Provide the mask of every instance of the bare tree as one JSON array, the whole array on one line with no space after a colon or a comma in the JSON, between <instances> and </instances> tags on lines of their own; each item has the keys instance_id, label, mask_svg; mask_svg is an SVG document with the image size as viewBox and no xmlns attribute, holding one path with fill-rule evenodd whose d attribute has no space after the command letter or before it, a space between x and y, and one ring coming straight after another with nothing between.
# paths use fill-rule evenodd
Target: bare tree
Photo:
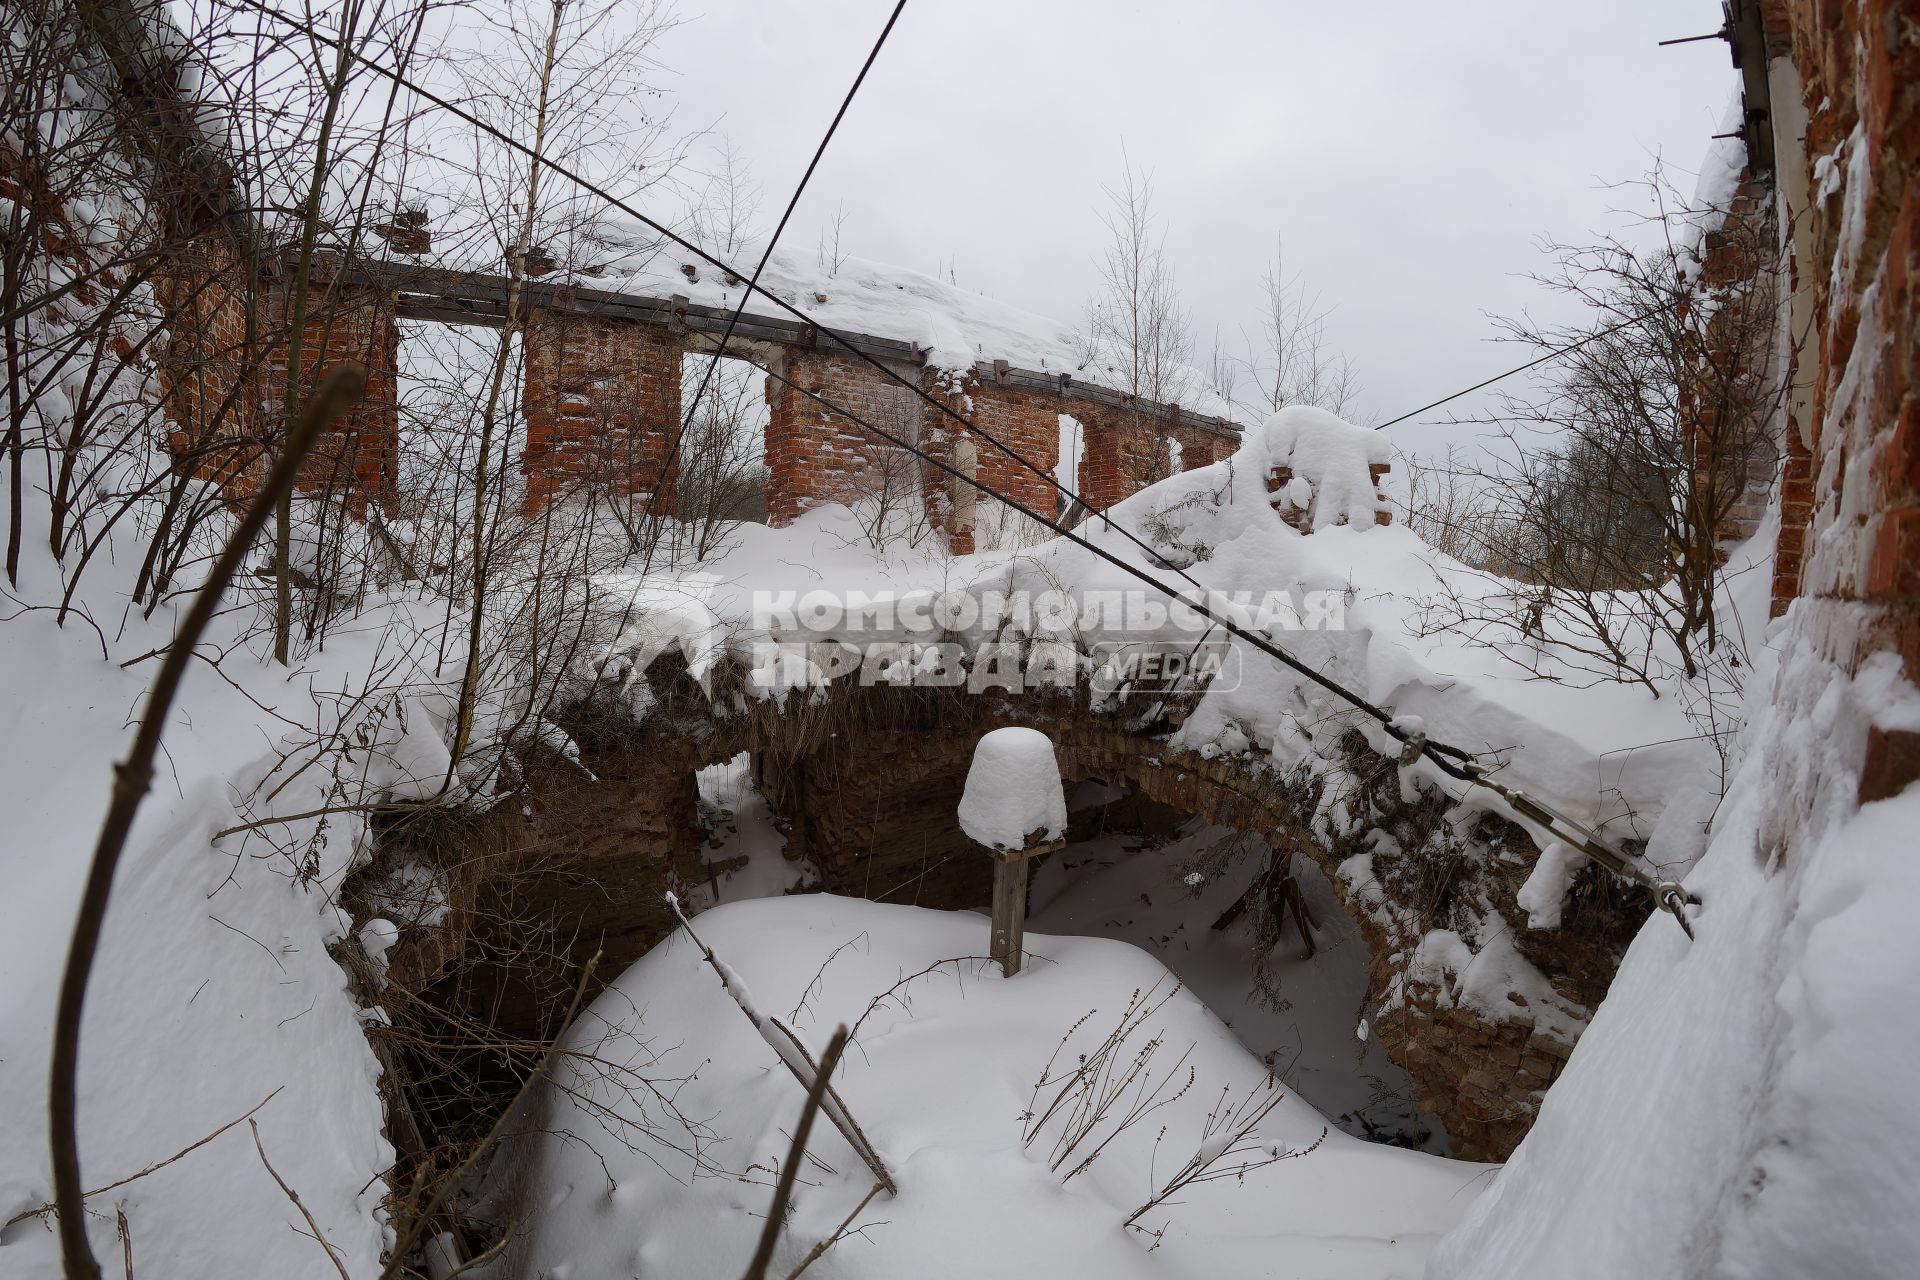
<instances>
[{"instance_id":1,"label":"bare tree","mask_svg":"<svg viewBox=\"0 0 1920 1280\"><path fill-rule=\"evenodd\" d=\"M844 227L850 215L842 201L822 230L816 246L816 265L830 277L836 276L847 259L842 247Z\"/></svg>"},{"instance_id":2,"label":"bare tree","mask_svg":"<svg viewBox=\"0 0 1920 1280\"><path fill-rule=\"evenodd\" d=\"M1450 447L1445 462L1431 463L1403 452L1398 461L1407 478L1406 498L1401 505L1401 522L1432 547L1457 560L1474 567L1486 567L1492 550L1490 539L1496 519L1490 501L1483 496L1458 450Z\"/></svg>"},{"instance_id":3,"label":"bare tree","mask_svg":"<svg viewBox=\"0 0 1920 1280\"><path fill-rule=\"evenodd\" d=\"M1731 219L1714 210L1677 210L1657 175L1648 182L1669 233L1649 250L1612 238L1587 246L1548 245L1555 264L1540 280L1588 309L1585 323L1544 327L1524 318L1503 322L1509 337L1536 351L1565 351L1542 391L1508 396L1486 421L1504 433L1512 458L1472 469L1470 478L1481 496L1489 571L1522 584L1468 598L1454 591L1439 602L1431 624L1551 642L1602 678L1629 678L1660 692L1658 676L1670 668L1689 681L1727 662L1742 664L1741 639L1723 631L1724 540L1756 474L1769 473L1775 457L1774 433L1785 384L1777 335L1778 261L1771 211ZM1738 268L1705 270L1683 229L1712 222L1715 259Z\"/></svg>"},{"instance_id":4,"label":"bare tree","mask_svg":"<svg viewBox=\"0 0 1920 1280\"><path fill-rule=\"evenodd\" d=\"M748 173L745 162L729 138L721 137L715 142L715 160L700 198L689 216L693 237L716 256L728 261L739 255L753 234L754 221L759 205L759 190Z\"/></svg>"},{"instance_id":5,"label":"bare tree","mask_svg":"<svg viewBox=\"0 0 1920 1280\"><path fill-rule=\"evenodd\" d=\"M1082 351L1106 369L1120 389L1159 402L1177 402L1194 388L1190 315L1181 303L1173 268L1164 251L1164 230L1154 209L1152 176L1123 160L1123 174L1117 187L1103 187L1108 206L1101 216L1109 240L1097 263L1101 284L1087 306Z\"/></svg>"},{"instance_id":6,"label":"bare tree","mask_svg":"<svg viewBox=\"0 0 1920 1280\"><path fill-rule=\"evenodd\" d=\"M705 559L723 549L728 529L740 521L765 522L765 488L768 472L764 458L764 428L768 411L757 369L741 360L723 359L715 370L699 408L687 426L682 444L676 503L690 552L697 559ZM693 355L687 361L704 363L708 357Z\"/></svg>"},{"instance_id":7,"label":"bare tree","mask_svg":"<svg viewBox=\"0 0 1920 1280\"><path fill-rule=\"evenodd\" d=\"M1238 364L1253 384L1260 408L1267 414L1293 404L1311 405L1338 414L1344 413L1360 388L1355 371L1347 356L1328 350L1324 337L1327 313L1317 293L1309 291L1299 275L1286 272L1283 243L1276 236L1274 256L1260 280L1260 307L1255 332L1243 334L1245 352Z\"/></svg>"}]
</instances>

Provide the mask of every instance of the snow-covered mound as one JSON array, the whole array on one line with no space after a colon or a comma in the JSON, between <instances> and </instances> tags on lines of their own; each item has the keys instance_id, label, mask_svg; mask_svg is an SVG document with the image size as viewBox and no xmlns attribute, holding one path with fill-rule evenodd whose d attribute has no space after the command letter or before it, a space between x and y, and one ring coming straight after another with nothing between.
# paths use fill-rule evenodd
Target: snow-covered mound
<instances>
[{"instance_id":1,"label":"snow-covered mound","mask_svg":"<svg viewBox=\"0 0 1920 1280\"><path fill-rule=\"evenodd\" d=\"M136 820L118 876L87 1001L79 1086L80 1150L86 1186L102 1189L158 1164L251 1114L272 1165L296 1190L353 1276L377 1275L384 1231L377 1215L394 1152L383 1136L377 1065L343 970L329 951L351 924L331 894L360 848L361 814L309 818L274 832L305 864L244 836L213 845L212 832L237 823L237 799L263 779L280 784L285 812L327 809L333 779L322 769L289 778L278 771L307 757L280 709L299 703L324 723L335 709L311 688L350 687L377 663L382 630L374 624L318 656L292 684L286 671L255 660L235 638L250 616L235 610L208 640L234 651L222 666L192 665L168 729L159 775ZM178 608L169 604L149 619L128 608L109 659L84 621L57 628L51 609L8 618L0 682L0 1018L0 1222L32 1214L51 1199L46 1113L49 1045L68 939L109 790L111 762L124 757L153 663L120 664L172 641ZM113 1275L121 1265L115 1211L125 1211L139 1276L339 1276L263 1166L242 1122L172 1163L89 1201L93 1247ZM377 784L410 791L447 758L434 730L409 743L377 730L367 762ZM0 1276L53 1277L61 1271L51 1216L25 1216L0 1230ZM79 603L116 619L139 558L137 543L93 572ZM50 560L29 544L18 592L28 600L58 600L61 582Z\"/></svg>"},{"instance_id":2,"label":"snow-covered mound","mask_svg":"<svg viewBox=\"0 0 1920 1280\"><path fill-rule=\"evenodd\" d=\"M694 926L764 1013L790 1021L802 1041L819 1050L837 1022L859 1026L835 1084L900 1186L898 1198L879 1193L814 1269L843 1280L1034 1275L1073 1280L1174 1276L1384 1277L1417 1275L1432 1241L1465 1211L1486 1169L1330 1134L1311 1153L1192 1187L1139 1220L1151 1236L1121 1225L1191 1156L1222 1145L1201 1139L1208 1111L1263 1087L1266 1071L1156 960L1122 942L1027 935L1034 962L1013 980L982 960L989 924L981 917L810 895L733 904L696 917ZM519 1202L530 1209L513 1274L735 1279L750 1255L803 1098L801 1092L683 934L658 946L597 1001L565 1043L572 1052L529 1118L538 1133L518 1149ZM1058 1116L1022 1145L1055 1090L1034 1093L1051 1053L1056 1076L1117 1026L1125 1010L1166 998L1125 1044L1115 1079L1152 1038L1159 1041L1143 1079L1174 1081L1160 1096L1181 1095L1116 1136L1079 1177L1062 1177L1112 1130L1104 1124L1057 1173L1048 1169L1062 1125ZM874 1181L838 1132L819 1123L771 1274L785 1275L856 1208ZM673 1093L674 1107L707 1127L697 1170L684 1133L655 1122L667 1146L627 1126L650 1093L609 1068L632 1065ZM1285 1096L1243 1145L1245 1153L1310 1148L1327 1127L1306 1103Z\"/></svg>"},{"instance_id":3,"label":"snow-covered mound","mask_svg":"<svg viewBox=\"0 0 1920 1280\"><path fill-rule=\"evenodd\" d=\"M1920 1054L1911 983L1920 966L1920 860L1914 856L1920 790L1858 808L1842 746L1866 723L1920 729L1920 700L1887 654L1853 678L1802 653L1771 683L1775 699L1750 725L1747 756L1717 820L1714 841L1688 883L1706 902L1692 943L1656 918L1643 929L1529 1136L1434 1261L1433 1280L1728 1276L1757 1280L1826 1276L1863 1280L1911 1276L1920 1253L1919 1103L1905 1073ZM1774 858L1787 820L1800 824L1799 843L1783 860Z\"/></svg>"},{"instance_id":4,"label":"snow-covered mound","mask_svg":"<svg viewBox=\"0 0 1920 1280\"><path fill-rule=\"evenodd\" d=\"M925 550L871 549L845 507L820 507L784 530L745 525L723 555L670 578L702 602L702 625L681 640L697 670L725 649L756 670L750 694L780 699L796 688L818 692L830 675L894 683L925 672L938 645L958 642L971 656L993 641L1015 648L1022 663L1067 654L1083 679L1119 650L1184 650L1200 640L1229 649L1217 678L1171 737L1180 746L1285 770L1322 759L1350 726L1397 755L1386 733L1331 694L1168 599L1201 599L1380 707L1423 720L1430 736L1505 762L1502 778L1619 840L1654 839L1649 855L1669 865L1688 863L1700 851L1700 796L1715 794L1717 760L1679 699L1627 684L1600 681L1551 641L1505 647L1426 627L1422 604L1443 589L1471 598L1499 595L1513 586L1442 555L1400 525L1375 526L1377 500L1368 468L1384 459L1380 438L1316 410L1295 408L1250 431L1228 459L1166 478L1083 524L1081 535L1166 588L1158 591L1066 538L953 559ZM1303 535L1277 508L1265 477L1279 465L1289 468L1317 531ZM667 590L658 572L651 580L608 583L616 609L637 590L644 602ZM648 656L662 645L659 625L637 621L621 647ZM813 642L852 646L854 667L835 671ZM1747 572L1739 580L1763 591L1741 605L1764 609L1764 574ZM1741 549L1729 574L1750 568L1757 551ZM1667 828L1659 820L1675 797L1685 803ZM885 602L877 613L848 603L877 598ZM1005 604L1022 598L1035 607L1024 613Z\"/></svg>"},{"instance_id":5,"label":"snow-covered mound","mask_svg":"<svg viewBox=\"0 0 1920 1280\"><path fill-rule=\"evenodd\" d=\"M1289 406L1269 418L1262 431L1269 468L1286 468L1291 474L1283 497L1288 506L1307 512L1314 531L1340 524L1368 527L1381 509L1370 467L1391 465L1392 447L1380 433L1350 424L1331 413L1309 405Z\"/></svg>"}]
</instances>

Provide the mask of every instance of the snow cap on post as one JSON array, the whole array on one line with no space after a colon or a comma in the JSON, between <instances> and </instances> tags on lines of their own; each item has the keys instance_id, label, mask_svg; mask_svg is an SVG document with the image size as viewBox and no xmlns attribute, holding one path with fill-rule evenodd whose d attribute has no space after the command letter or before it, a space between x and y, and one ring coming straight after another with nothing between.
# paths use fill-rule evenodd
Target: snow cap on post
<instances>
[{"instance_id":1,"label":"snow cap on post","mask_svg":"<svg viewBox=\"0 0 1920 1280\"><path fill-rule=\"evenodd\" d=\"M1064 834L1067 823L1066 805L1053 745L1047 736L1031 728L1011 727L990 731L978 741L957 813L962 830L971 840L993 849L1017 851L1027 847L1028 837L1037 834L1041 842L1057 840Z\"/></svg>"}]
</instances>

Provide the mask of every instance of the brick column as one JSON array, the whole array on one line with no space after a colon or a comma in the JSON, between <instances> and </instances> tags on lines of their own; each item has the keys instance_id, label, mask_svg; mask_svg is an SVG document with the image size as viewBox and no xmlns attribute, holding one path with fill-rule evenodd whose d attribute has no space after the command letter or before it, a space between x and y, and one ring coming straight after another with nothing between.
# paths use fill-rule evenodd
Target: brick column
<instances>
[{"instance_id":1,"label":"brick column","mask_svg":"<svg viewBox=\"0 0 1920 1280\"><path fill-rule=\"evenodd\" d=\"M223 233L213 231L174 256L154 275L153 292L166 320L166 339L157 349L156 367L161 403L170 426L168 447L179 466L190 468L196 478L221 485L231 498L251 492L263 474L262 400L265 390L259 366L260 345L249 331L248 313L258 292L249 258Z\"/></svg>"},{"instance_id":2,"label":"brick column","mask_svg":"<svg viewBox=\"0 0 1920 1280\"><path fill-rule=\"evenodd\" d=\"M1058 393L986 382L969 384L968 390L972 403L971 421L1038 468L1051 474L1059 464L1060 416L1067 404ZM980 480L1044 516L1054 515L1058 494L1047 479L1020 465L995 446L980 440Z\"/></svg>"},{"instance_id":3,"label":"brick column","mask_svg":"<svg viewBox=\"0 0 1920 1280\"><path fill-rule=\"evenodd\" d=\"M1084 426L1084 441L1078 491L1089 503L1102 508L1119 502L1172 472L1167 445L1167 424L1159 418L1130 409L1087 402L1070 411Z\"/></svg>"},{"instance_id":4,"label":"brick column","mask_svg":"<svg viewBox=\"0 0 1920 1280\"><path fill-rule=\"evenodd\" d=\"M360 365L366 370L367 382L358 406L323 432L303 466L297 482L298 492L337 499L363 519L369 506L390 507L398 485L397 325L393 297L367 294L322 297L316 283L301 340L300 377L304 393L327 368L345 361ZM280 413L287 366L284 347L271 356L266 373L267 397L263 409L271 421Z\"/></svg>"},{"instance_id":5,"label":"brick column","mask_svg":"<svg viewBox=\"0 0 1920 1280\"><path fill-rule=\"evenodd\" d=\"M527 440L521 463L527 479L524 510L531 515L550 502L575 496L616 497L645 502L659 485L657 514L673 514L678 466L666 467L671 443L680 426L682 346L680 337L649 324L535 308L527 318L524 403Z\"/></svg>"},{"instance_id":6,"label":"brick column","mask_svg":"<svg viewBox=\"0 0 1920 1280\"><path fill-rule=\"evenodd\" d=\"M782 528L812 507L835 502L851 504L864 498L892 503L920 503L928 484L915 457L885 443L849 418L828 409L786 383L791 382L899 438L918 443L923 433L922 404L911 390L892 381L871 366L844 352L789 348L776 370L786 382L770 377L766 383L770 414L766 429L767 503L770 524Z\"/></svg>"}]
</instances>

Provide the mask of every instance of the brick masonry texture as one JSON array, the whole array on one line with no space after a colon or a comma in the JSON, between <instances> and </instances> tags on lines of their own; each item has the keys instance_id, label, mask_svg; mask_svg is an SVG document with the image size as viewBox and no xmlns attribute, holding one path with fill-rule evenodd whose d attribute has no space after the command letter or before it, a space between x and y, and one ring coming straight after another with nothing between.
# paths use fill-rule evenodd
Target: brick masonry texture
<instances>
[{"instance_id":1,"label":"brick masonry texture","mask_svg":"<svg viewBox=\"0 0 1920 1280\"><path fill-rule=\"evenodd\" d=\"M1770 37L1782 38L1798 73L1807 120L1804 150L1781 146L1781 164L1800 166L1799 180L1814 193L1805 209L1793 209L1794 286L1810 294L1808 338L1797 354L1797 395L1786 448L1774 608L1800 611L1828 657L1850 672L1877 652L1897 653L1910 680L1920 674L1920 330L1915 326L1920 273L1920 40L1920 15L1909 0L1771 0L1762 7ZM1911 733L1880 732L1863 744L1862 799L1891 794L1920 777L1920 750ZM1840 187L1825 195L1813 166L1829 156Z\"/></svg>"},{"instance_id":2,"label":"brick masonry texture","mask_svg":"<svg viewBox=\"0 0 1920 1280\"><path fill-rule=\"evenodd\" d=\"M1281 854L1299 852L1320 866L1343 899L1347 890L1336 869L1354 849L1312 831L1313 798L1286 780L1225 759L1203 760L1052 699L1012 706L956 693L837 687L825 708L767 708L714 722L685 678L654 671L657 710L638 726L582 709L566 717L591 776L572 766L535 772L524 819L513 819L502 858L467 858L461 865L559 918L570 941L558 963L577 963L604 947L603 973L611 977L674 929L662 896L705 880L693 771L744 749L753 753L755 778L787 833L787 857L813 860L828 891L942 909L980 907L990 895L991 861L961 834L953 817L975 740L985 729L1018 721L1052 736L1064 779L1102 781L1206 822L1260 833ZM1418 990L1376 1029L1391 1056L1412 1074L1420 1106L1443 1117L1458 1155L1503 1158L1524 1134L1572 1045L1537 1030L1526 1008L1492 1022L1434 992ZM1575 920L1565 932L1527 938L1526 951L1576 1003L1596 1003L1624 940ZM1379 1002L1414 944L1396 915L1352 907L1368 950L1371 998ZM456 945L424 933L396 953L395 966L427 982ZM1382 766L1377 802L1392 806L1399 793L1392 768ZM459 888L456 899L484 903L503 889ZM1490 896L1511 900L1514 884L1495 886Z\"/></svg>"},{"instance_id":3,"label":"brick masonry texture","mask_svg":"<svg viewBox=\"0 0 1920 1280\"><path fill-rule=\"evenodd\" d=\"M1811 165L1838 152L1839 188L1792 214L1795 282L1811 308L1781 469L1783 518L1775 597L1839 667L1852 670L1882 651L1899 654L1910 678L1920 667L1920 350L1914 284L1920 253L1920 29L1910 5L1887 0L1770 0L1767 27L1796 66L1809 119L1805 150L1782 146L1781 160L1816 191ZM580 731L597 784L556 779L529 804L527 856L552 863L555 899L577 923L582 946L610 939L609 972L667 931L659 894L700 874L691 769L746 748L797 852L804 848L820 861L829 887L940 907L983 901L988 863L963 845L949 820L981 713L921 712L825 728L799 714L772 727L676 724L663 710L633 735ZM1391 1055L1411 1072L1421 1104L1443 1115L1459 1155L1503 1157L1524 1132L1571 1046L1539 1031L1524 1008L1494 1022L1418 989L1376 1029ZM1018 717L1054 736L1065 776L1114 782L1205 820L1253 831L1334 871L1341 852L1313 833L1296 794L1231 762L1188 759L1157 742L1059 710L1022 707ZM1164 473L1169 430L1193 466L1216 444L1113 407L1046 399L1004 387L927 385L994 431L1025 443L1043 467L1056 459L1057 412L1072 412L1087 429L1081 489L1103 506ZM851 423L774 384L768 439L773 519L784 523L819 501L856 494L897 461ZM562 343L549 365L557 386L580 384L587 405L555 402L552 421L566 428L543 443L558 467L577 457L573 422L598 422L603 404L665 403L680 354L670 335L642 334L659 346L595 332L576 355ZM796 349L785 356L783 375L938 450L951 449L952 432L864 366L832 353ZM1609 975L1606 948L1565 933L1522 941L1554 979L1591 1008ZM1920 775L1920 738L1902 731L1874 730L1858 746L1861 800L1892 794ZM1357 908L1378 999L1410 941ZM187 423L204 420L208 398L227 389L189 367L174 371L169 392ZM220 351L221 302L204 313L205 351ZM623 444L644 453L649 427L629 417ZM915 477L912 491L936 504L944 492ZM584 375L602 365L615 370L607 384ZM377 347L378 320L355 332ZM1001 466L981 447L981 471Z\"/></svg>"},{"instance_id":4,"label":"brick masonry texture","mask_svg":"<svg viewBox=\"0 0 1920 1280\"><path fill-rule=\"evenodd\" d=\"M529 513L551 501L577 496L611 496L644 500L657 493L657 513L673 514L677 465L668 467L672 441L681 424L681 339L655 326L543 309L533 311L527 320L524 407L527 435L522 463L527 479L525 502Z\"/></svg>"},{"instance_id":5,"label":"brick masonry texture","mask_svg":"<svg viewBox=\"0 0 1920 1280\"><path fill-rule=\"evenodd\" d=\"M952 529L954 479L860 426L849 413L948 463L962 425L915 395L914 387L980 429L974 436L977 478L1032 511L1051 518L1066 506L1049 479L1058 469L1062 413L1082 423L1083 453L1073 487L1095 506L1106 507L1173 473L1176 441L1181 470L1210 464L1233 449L1233 439L1171 412L1112 405L1067 394L900 365L908 387L840 350L795 346L775 352L766 391L770 414L765 434L768 518L777 528L822 503L881 500L956 536L955 550L971 550L971 535ZM673 511L678 468L668 463L681 421L684 335L664 326L542 307L526 314L524 511L569 498L614 496L645 501L657 486L659 510ZM241 254L211 235L162 280L162 296L176 312L163 358L163 386L178 453L237 498L250 491L278 424L287 364L288 293L283 282L253 279ZM319 262L299 345L303 384L336 361L351 360L368 369L368 390L360 406L326 435L302 478L302 489L338 496L357 513L392 500L400 463L396 382L398 335L393 297L329 288L335 263Z\"/></svg>"}]
</instances>

